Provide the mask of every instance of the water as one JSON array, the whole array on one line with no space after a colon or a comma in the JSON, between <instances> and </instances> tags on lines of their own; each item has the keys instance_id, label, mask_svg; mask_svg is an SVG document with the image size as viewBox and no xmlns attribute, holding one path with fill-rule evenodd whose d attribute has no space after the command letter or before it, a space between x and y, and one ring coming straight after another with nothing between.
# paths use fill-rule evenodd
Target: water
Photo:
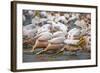
<instances>
[{"instance_id":1,"label":"water","mask_svg":"<svg viewBox=\"0 0 100 73\"><path fill-rule=\"evenodd\" d=\"M28 51L24 51L23 54L23 62L39 62L52 61L62 61L67 60L65 61L70 60L84 60L92 58L91 57L89 52L81 52L83 51L75 53L74 54L67 51L65 51L62 53L55 55L57 54L43 54L37 55L32 53ZM39 50L41 49L34 51L36 52L41 51Z\"/></svg>"}]
</instances>

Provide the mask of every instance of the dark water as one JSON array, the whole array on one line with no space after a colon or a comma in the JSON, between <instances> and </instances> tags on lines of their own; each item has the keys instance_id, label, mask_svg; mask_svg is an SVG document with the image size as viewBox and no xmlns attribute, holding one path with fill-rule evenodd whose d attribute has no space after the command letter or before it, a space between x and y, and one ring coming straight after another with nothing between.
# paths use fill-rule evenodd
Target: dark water
<instances>
[{"instance_id":1,"label":"dark water","mask_svg":"<svg viewBox=\"0 0 100 73\"><path fill-rule=\"evenodd\" d=\"M81 60L90 59L91 57L90 58L90 53L85 52L81 52L73 53L75 54L65 51L62 53L56 55L54 54L43 54L37 55L27 51L24 51L23 54L23 62L38 62L51 61L60 61L67 60L65 61L70 60ZM39 50L38 49L38 51L39 51ZM37 51L36 50L36 52L37 52Z\"/></svg>"}]
</instances>

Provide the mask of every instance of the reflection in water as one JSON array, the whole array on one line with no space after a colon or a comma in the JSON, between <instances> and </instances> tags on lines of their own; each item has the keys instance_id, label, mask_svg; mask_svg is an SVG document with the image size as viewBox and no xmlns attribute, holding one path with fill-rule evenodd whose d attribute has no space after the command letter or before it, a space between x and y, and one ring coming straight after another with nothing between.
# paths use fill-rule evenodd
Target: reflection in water
<instances>
[{"instance_id":1,"label":"reflection in water","mask_svg":"<svg viewBox=\"0 0 100 73\"><path fill-rule=\"evenodd\" d=\"M42 54L38 55L28 52L24 52L23 55L23 62L37 62L50 61L60 61L67 60L65 61L70 60L79 60L90 59L91 57L90 58L90 54L88 51L88 53L86 52L82 52L72 53L66 51L64 52L56 55L54 54Z\"/></svg>"}]
</instances>

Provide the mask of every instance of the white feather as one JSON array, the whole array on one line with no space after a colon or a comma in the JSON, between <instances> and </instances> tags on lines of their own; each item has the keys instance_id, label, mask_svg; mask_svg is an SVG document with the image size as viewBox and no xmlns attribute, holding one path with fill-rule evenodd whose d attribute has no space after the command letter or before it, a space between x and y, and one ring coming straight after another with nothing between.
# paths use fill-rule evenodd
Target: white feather
<instances>
[{"instance_id":1,"label":"white feather","mask_svg":"<svg viewBox=\"0 0 100 73\"><path fill-rule=\"evenodd\" d=\"M58 38L54 38L50 40L49 39L49 43L55 43L55 44L59 43L59 44L64 42L65 38L66 37L56 37Z\"/></svg>"},{"instance_id":2,"label":"white feather","mask_svg":"<svg viewBox=\"0 0 100 73\"><path fill-rule=\"evenodd\" d=\"M64 33L62 31L58 31L52 34L54 35L52 36L53 38L60 37L65 37Z\"/></svg>"},{"instance_id":3,"label":"white feather","mask_svg":"<svg viewBox=\"0 0 100 73\"><path fill-rule=\"evenodd\" d=\"M43 25L43 26L39 28L37 33L42 33L43 32L50 31L51 24L47 24Z\"/></svg>"},{"instance_id":4,"label":"white feather","mask_svg":"<svg viewBox=\"0 0 100 73\"><path fill-rule=\"evenodd\" d=\"M81 30L77 28L75 28L71 29L68 33L68 39L74 39L74 35L75 36L79 37L81 33Z\"/></svg>"},{"instance_id":5,"label":"white feather","mask_svg":"<svg viewBox=\"0 0 100 73\"><path fill-rule=\"evenodd\" d=\"M52 33L51 33L47 31L45 32L43 32L37 35L38 39L41 40L50 40L52 37Z\"/></svg>"},{"instance_id":6,"label":"white feather","mask_svg":"<svg viewBox=\"0 0 100 73\"><path fill-rule=\"evenodd\" d=\"M78 40L76 40L66 39L65 41L64 39L64 44L71 45L78 45L76 44L80 41Z\"/></svg>"},{"instance_id":7,"label":"white feather","mask_svg":"<svg viewBox=\"0 0 100 73\"><path fill-rule=\"evenodd\" d=\"M62 31L66 36L68 28L66 25L65 25L59 22L56 24L55 22L53 25L53 29L55 29L55 27L58 27L60 31Z\"/></svg>"},{"instance_id":8,"label":"white feather","mask_svg":"<svg viewBox=\"0 0 100 73\"><path fill-rule=\"evenodd\" d=\"M30 25L23 26L23 35L25 36L32 37L36 34L37 30L37 29L34 24L28 24Z\"/></svg>"}]
</instances>

